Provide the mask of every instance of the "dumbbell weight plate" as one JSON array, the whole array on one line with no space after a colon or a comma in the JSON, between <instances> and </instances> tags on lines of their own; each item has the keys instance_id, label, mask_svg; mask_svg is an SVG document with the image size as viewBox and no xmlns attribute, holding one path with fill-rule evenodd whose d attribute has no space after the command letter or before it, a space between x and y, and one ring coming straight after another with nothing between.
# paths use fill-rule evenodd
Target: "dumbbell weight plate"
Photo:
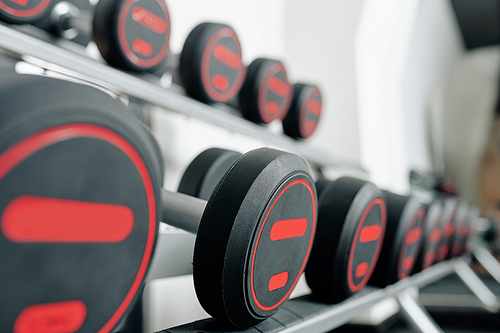
<instances>
[{"instance_id":1,"label":"dumbbell weight plate","mask_svg":"<svg viewBox=\"0 0 500 333\"><path fill-rule=\"evenodd\" d=\"M415 273L427 268L434 264L436 259L443 235L443 208L441 200L435 200L430 204L424 206L426 217L423 230L423 244L421 250L419 251L413 271Z\"/></svg>"},{"instance_id":2,"label":"dumbbell weight plate","mask_svg":"<svg viewBox=\"0 0 500 333\"><path fill-rule=\"evenodd\" d=\"M289 109L293 93L293 88L288 82L287 75L283 64L279 61L262 58L257 58L247 67L247 74L239 95L239 104L244 117L256 123L269 123L276 119L283 119L286 115Z\"/></svg>"},{"instance_id":3,"label":"dumbbell weight plate","mask_svg":"<svg viewBox=\"0 0 500 333\"><path fill-rule=\"evenodd\" d=\"M283 121L283 128L286 135L296 138L308 138L315 131L321 115L322 107L322 100L320 91L316 86L303 84L295 84L293 88L293 95L291 104L288 112Z\"/></svg>"},{"instance_id":4,"label":"dumbbell weight plate","mask_svg":"<svg viewBox=\"0 0 500 333\"><path fill-rule=\"evenodd\" d=\"M0 85L2 104L0 108L0 242L1 259L0 292L1 314L0 331L5 332L109 332L134 303L147 271L156 241L158 208L156 202L162 177L157 162L152 159L155 149L148 135L118 102L102 92L90 87L44 77L25 75L5 75ZM23 98L19 98L19 91L24 91Z\"/></svg>"},{"instance_id":5,"label":"dumbbell weight plate","mask_svg":"<svg viewBox=\"0 0 500 333\"><path fill-rule=\"evenodd\" d=\"M100 0L97 5L93 22L94 39L104 59L110 64L117 67L133 71L153 71L160 66L169 50L170 28L170 19L168 10L164 0Z\"/></svg>"},{"instance_id":6,"label":"dumbbell weight plate","mask_svg":"<svg viewBox=\"0 0 500 333\"><path fill-rule=\"evenodd\" d=\"M384 238L386 222L386 208L381 191L373 184L363 180L347 177L342 177L333 182L324 179L317 182L317 187L319 195L319 204L318 227L315 243L306 270L306 280L315 297L330 302L339 302L360 290L365 286L372 274L378 259Z\"/></svg>"},{"instance_id":7,"label":"dumbbell weight plate","mask_svg":"<svg viewBox=\"0 0 500 333\"><path fill-rule=\"evenodd\" d=\"M45 16L48 12L48 7L52 0L0 0L0 18L8 22L20 24L23 23L33 23L39 20Z\"/></svg>"},{"instance_id":8,"label":"dumbbell weight plate","mask_svg":"<svg viewBox=\"0 0 500 333\"><path fill-rule=\"evenodd\" d=\"M387 224L384 242L382 248L379 260L371 278L369 283L382 287L386 286L404 278L408 277L411 273L422 244L422 235L425 217L425 212L421 204L415 199L411 197L399 195L383 190L387 206Z\"/></svg>"},{"instance_id":9,"label":"dumbbell weight plate","mask_svg":"<svg viewBox=\"0 0 500 333\"><path fill-rule=\"evenodd\" d=\"M236 161L217 185L208 202L198 230L194 252L193 267L195 289L202 307L212 316L227 320L237 327L244 328L252 326L276 312L278 308L289 296L305 267L312 246L316 225L317 204L314 184L308 173L308 168L305 162L298 156L270 149L263 148L249 152Z\"/></svg>"},{"instance_id":10,"label":"dumbbell weight plate","mask_svg":"<svg viewBox=\"0 0 500 333\"><path fill-rule=\"evenodd\" d=\"M464 251L466 242L469 234L469 226L470 208L465 199L458 199L455 217L455 226L454 231L451 238L451 256L459 256Z\"/></svg>"},{"instance_id":11,"label":"dumbbell weight plate","mask_svg":"<svg viewBox=\"0 0 500 333\"><path fill-rule=\"evenodd\" d=\"M188 94L201 101L208 103L225 102L233 98L239 91L243 83L246 71L245 67L242 64L242 53L239 40L235 32L230 26L223 24L205 22L194 28L188 36L186 40L180 56L179 72L184 86Z\"/></svg>"},{"instance_id":12,"label":"dumbbell weight plate","mask_svg":"<svg viewBox=\"0 0 500 333\"><path fill-rule=\"evenodd\" d=\"M441 262L450 257L451 257L452 236L455 230L455 219L457 208L458 201L456 197L443 197L439 199L443 201L443 218L442 223L443 236L440 243L437 254L436 258L436 262Z\"/></svg>"}]
</instances>

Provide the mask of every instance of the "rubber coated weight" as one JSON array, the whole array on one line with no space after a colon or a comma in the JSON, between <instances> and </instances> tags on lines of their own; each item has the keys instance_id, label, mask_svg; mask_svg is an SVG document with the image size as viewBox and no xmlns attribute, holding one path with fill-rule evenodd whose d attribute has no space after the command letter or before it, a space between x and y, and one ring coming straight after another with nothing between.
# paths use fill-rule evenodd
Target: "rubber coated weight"
<instances>
[{"instance_id":1,"label":"rubber coated weight","mask_svg":"<svg viewBox=\"0 0 500 333\"><path fill-rule=\"evenodd\" d=\"M187 38L180 56L179 72L184 87L189 95L201 101L208 103L221 102L225 102L233 98L240 91L245 75L246 69L242 64L242 53L239 40L234 30L229 26L225 24L213 23L206 22L200 24L193 29Z\"/></svg>"},{"instance_id":2,"label":"rubber coated weight","mask_svg":"<svg viewBox=\"0 0 500 333\"><path fill-rule=\"evenodd\" d=\"M442 224L443 234L436 258L436 262L440 262L452 256L451 255L452 238L455 228L455 218L457 209L457 205L458 201L456 197L442 197L438 200L442 200L443 204L443 219Z\"/></svg>"},{"instance_id":3,"label":"rubber coated weight","mask_svg":"<svg viewBox=\"0 0 500 333\"><path fill-rule=\"evenodd\" d=\"M33 23L39 20L45 16L48 11L48 7L52 0L0 0L0 19L12 23L20 24L25 23Z\"/></svg>"},{"instance_id":4,"label":"rubber coated weight","mask_svg":"<svg viewBox=\"0 0 500 333\"><path fill-rule=\"evenodd\" d=\"M199 154L190 164L186 170L182 178L178 188L178 192L186 194L206 200L209 199L217 184L219 182L236 160L242 156L242 154L237 152L218 148L210 148Z\"/></svg>"},{"instance_id":5,"label":"rubber coated weight","mask_svg":"<svg viewBox=\"0 0 500 333\"><path fill-rule=\"evenodd\" d=\"M421 203L411 197L398 195L387 191L383 191L387 208L387 222L385 236L379 259L371 278L370 283L377 286L384 287L407 277L411 274L423 240L422 236L425 218L425 212Z\"/></svg>"},{"instance_id":6,"label":"rubber coated weight","mask_svg":"<svg viewBox=\"0 0 500 333\"><path fill-rule=\"evenodd\" d=\"M155 148L148 134L122 105L108 95L91 87L40 76L22 75L3 75L0 84L0 192L0 269L4 273L0 275L0 332L109 332L132 306L138 297L156 243L159 187L162 177L155 157Z\"/></svg>"},{"instance_id":7,"label":"rubber coated weight","mask_svg":"<svg viewBox=\"0 0 500 333\"><path fill-rule=\"evenodd\" d=\"M246 153L237 160L220 181L209 199L198 230L194 251L193 268L195 289L202 307L212 316L226 320L240 328L250 327L272 315L289 296L305 267L313 242L316 226L317 202L315 188L306 164L301 158L295 155L266 148L262 148Z\"/></svg>"},{"instance_id":8,"label":"rubber coated weight","mask_svg":"<svg viewBox=\"0 0 500 333\"><path fill-rule=\"evenodd\" d=\"M443 220L443 206L441 200L434 200L432 203L424 206L426 217L424 225L422 239L423 237L423 244L416 260L413 271L414 273L419 272L429 267L435 263L438 254L439 246L441 243L444 231L443 229L444 225Z\"/></svg>"},{"instance_id":9,"label":"rubber coated weight","mask_svg":"<svg viewBox=\"0 0 500 333\"><path fill-rule=\"evenodd\" d=\"M469 233L469 228L470 208L468 204L465 199L461 198L457 200L457 205L455 217L454 221L455 223L454 231L451 238L451 250L450 252L451 256L458 256L464 252L466 243Z\"/></svg>"},{"instance_id":10,"label":"rubber coated weight","mask_svg":"<svg viewBox=\"0 0 500 333\"><path fill-rule=\"evenodd\" d=\"M296 83L293 88L293 95L291 104L289 110L282 123L285 134L295 138L307 138L314 133L320 118L322 110L322 100L320 91L317 86Z\"/></svg>"},{"instance_id":11,"label":"rubber coated weight","mask_svg":"<svg viewBox=\"0 0 500 333\"><path fill-rule=\"evenodd\" d=\"M169 50L170 28L170 19L168 10L164 0L100 0L97 5L93 23L94 39L102 56L109 64L123 69L140 72L145 71L153 71L161 65Z\"/></svg>"},{"instance_id":12,"label":"rubber coated weight","mask_svg":"<svg viewBox=\"0 0 500 333\"><path fill-rule=\"evenodd\" d=\"M352 295L363 288L370 278L377 263L384 238L386 222L386 209L383 194L374 184L363 180L347 177L342 177L333 182L323 179L316 183L319 196L318 228L310 260L306 268L305 275L308 284L316 298L329 302L339 302Z\"/></svg>"},{"instance_id":13,"label":"rubber coated weight","mask_svg":"<svg viewBox=\"0 0 500 333\"><path fill-rule=\"evenodd\" d=\"M247 67L247 74L239 95L239 102L241 110L245 118L257 123L269 123L276 119L282 120L286 115L289 109L292 100L293 88L288 82L287 75L284 66L280 61L262 58L257 58Z\"/></svg>"}]
</instances>

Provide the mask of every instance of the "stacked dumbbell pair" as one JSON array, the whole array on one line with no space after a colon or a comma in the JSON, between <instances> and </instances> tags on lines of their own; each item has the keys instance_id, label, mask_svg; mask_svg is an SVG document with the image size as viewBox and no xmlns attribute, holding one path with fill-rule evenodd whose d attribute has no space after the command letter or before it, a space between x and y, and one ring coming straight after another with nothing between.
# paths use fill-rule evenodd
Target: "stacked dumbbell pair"
<instances>
[{"instance_id":1,"label":"stacked dumbbell pair","mask_svg":"<svg viewBox=\"0 0 500 333\"><path fill-rule=\"evenodd\" d=\"M187 38L179 58L179 68L170 68L175 76L180 75L180 81L189 95L205 103L228 103L239 108L245 118L257 123L269 123L275 120L283 120L284 133L295 138L307 138L314 132L321 114L322 104L320 91L316 86L307 84L296 84L292 86L288 83L286 71L281 61L261 58L255 60L247 67L242 64L242 52L239 40L234 30L229 25L214 23L202 23L193 29ZM128 71L139 72L153 72L161 75L167 67L166 58L169 51L170 27L170 18L168 10L163 0L101 0L93 9L87 0L69 0L65 1L43 0L29 0L25 1L1 0L0 18L12 23L32 23L54 34L70 38L84 45L88 44L91 34L102 56L109 64ZM168 54L173 59L176 55Z\"/></svg>"}]
</instances>

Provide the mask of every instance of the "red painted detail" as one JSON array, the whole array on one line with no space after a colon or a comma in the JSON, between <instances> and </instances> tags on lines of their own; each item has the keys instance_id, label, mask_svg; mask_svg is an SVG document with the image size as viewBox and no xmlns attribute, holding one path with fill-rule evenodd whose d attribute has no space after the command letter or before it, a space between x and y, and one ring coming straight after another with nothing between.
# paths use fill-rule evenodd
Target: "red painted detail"
<instances>
[{"instance_id":1,"label":"red painted detail","mask_svg":"<svg viewBox=\"0 0 500 333\"><path fill-rule=\"evenodd\" d=\"M458 256L459 255L463 252L464 246L463 244L454 244L452 247L452 253L454 256Z\"/></svg>"},{"instance_id":2,"label":"red painted detail","mask_svg":"<svg viewBox=\"0 0 500 333\"><path fill-rule=\"evenodd\" d=\"M404 271L408 271L412 269L414 261L414 257L412 256L408 256L403 260L402 267Z\"/></svg>"},{"instance_id":3,"label":"red painted detail","mask_svg":"<svg viewBox=\"0 0 500 333\"><path fill-rule=\"evenodd\" d=\"M308 223L307 218L300 218L296 219L293 219L276 221L273 225L271 229L270 236L271 241L274 241L286 239L298 237L303 236L307 229Z\"/></svg>"},{"instance_id":4,"label":"red painted detail","mask_svg":"<svg viewBox=\"0 0 500 333\"><path fill-rule=\"evenodd\" d=\"M133 20L137 22L156 33L162 34L166 31L167 27L165 20L151 12L140 6L136 6L132 11L132 16Z\"/></svg>"},{"instance_id":5,"label":"red painted detail","mask_svg":"<svg viewBox=\"0 0 500 333\"><path fill-rule=\"evenodd\" d=\"M306 133L310 133L314 132L317 126L317 122L313 120L307 120L305 123L304 128L306 132Z\"/></svg>"},{"instance_id":6,"label":"red painted detail","mask_svg":"<svg viewBox=\"0 0 500 333\"><path fill-rule=\"evenodd\" d=\"M214 49L213 54L216 59L224 64L229 67L236 70L237 69L241 66L241 56L237 53L225 46L221 44L217 44Z\"/></svg>"},{"instance_id":7,"label":"red painted detail","mask_svg":"<svg viewBox=\"0 0 500 333\"><path fill-rule=\"evenodd\" d=\"M419 241L422 235L422 228L420 227L418 227L411 230L407 233L406 239L406 243L407 245L411 245Z\"/></svg>"},{"instance_id":8,"label":"red painted detail","mask_svg":"<svg viewBox=\"0 0 500 333\"><path fill-rule=\"evenodd\" d=\"M435 228L430 231L428 238L431 243L436 243L440 241L442 236L442 232L439 228Z\"/></svg>"},{"instance_id":9,"label":"red painted detail","mask_svg":"<svg viewBox=\"0 0 500 333\"><path fill-rule=\"evenodd\" d=\"M469 228L467 226L463 225L461 225L460 227L459 225L457 232L459 236L465 236L469 234Z\"/></svg>"},{"instance_id":10,"label":"red painted detail","mask_svg":"<svg viewBox=\"0 0 500 333\"><path fill-rule=\"evenodd\" d=\"M147 199L149 216L148 223L148 230L145 248L136 276L127 294L118 308L111 317L97 333L109 332L116 324L128 308L142 283L150 261L156 237L157 228L156 209L156 199L152 180L148 170L142 158L132 145L122 137L115 132L101 126L86 124L69 124L50 128L35 134L18 143L5 152L0 157L0 180L18 164L32 154L50 145L63 141L76 138L87 137L99 139L113 145L122 151L132 161L140 176L143 183Z\"/></svg>"},{"instance_id":11,"label":"red painted detail","mask_svg":"<svg viewBox=\"0 0 500 333\"><path fill-rule=\"evenodd\" d=\"M269 311L275 309L286 300L296 285L305 268L312 247L316 224L317 219L316 214L316 200L313 189L310 184L303 180L299 179L292 182L285 187L278 195L267 212L257 237L253 251L252 262L250 269L250 280L252 295L252 297L256 305L263 311ZM260 303L256 296L254 285L254 275L255 258L261 235L268 218L274 206L281 196L291 187L298 184L305 186L309 194L310 194L313 207L313 214L311 234L309 241L309 245L301 267L297 276L296 277L294 282L284 297L275 304L271 306L265 306Z\"/></svg>"},{"instance_id":12,"label":"red painted detail","mask_svg":"<svg viewBox=\"0 0 500 333\"><path fill-rule=\"evenodd\" d=\"M355 274L356 278L359 278L365 276L367 272L369 267L369 263L367 262L363 262L357 265L359 266L356 267Z\"/></svg>"},{"instance_id":13,"label":"red painted detail","mask_svg":"<svg viewBox=\"0 0 500 333\"><path fill-rule=\"evenodd\" d=\"M134 222L134 216L132 210L125 206L45 197L26 195L15 199L8 204L3 213L0 220L2 233L12 242L119 242L125 239L131 232Z\"/></svg>"},{"instance_id":14,"label":"red painted detail","mask_svg":"<svg viewBox=\"0 0 500 333\"><path fill-rule=\"evenodd\" d=\"M268 88L279 96L284 98L285 97L290 93L290 87L288 83L283 81L277 77L276 76L272 76L268 79L267 84Z\"/></svg>"},{"instance_id":15,"label":"red painted detail","mask_svg":"<svg viewBox=\"0 0 500 333\"><path fill-rule=\"evenodd\" d=\"M446 237L447 237L451 236L454 230L454 225L452 221L448 221L444 227L444 233Z\"/></svg>"},{"instance_id":16,"label":"red painted detail","mask_svg":"<svg viewBox=\"0 0 500 333\"><path fill-rule=\"evenodd\" d=\"M315 115L318 116L321 114L322 105L321 102L318 101L314 99L309 99L306 103L306 108L310 113Z\"/></svg>"},{"instance_id":17,"label":"red painted detail","mask_svg":"<svg viewBox=\"0 0 500 333\"><path fill-rule=\"evenodd\" d=\"M17 4L22 6L26 6L29 2L29 0L9 0Z\"/></svg>"},{"instance_id":18,"label":"red painted detail","mask_svg":"<svg viewBox=\"0 0 500 333\"><path fill-rule=\"evenodd\" d=\"M221 91L225 91L229 88L230 84L230 83L229 79L224 76L220 74L215 74L212 78L212 83L216 89L217 89Z\"/></svg>"},{"instance_id":19,"label":"red painted detail","mask_svg":"<svg viewBox=\"0 0 500 333\"><path fill-rule=\"evenodd\" d=\"M381 226L379 225L369 225L371 226L366 226L362 228L359 239L361 243L364 243L373 241L377 240L380 236L381 232Z\"/></svg>"},{"instance_id":20,"label":"red painted detail","mask_svg":"<svg viewBox=\"0 0 500 333\"><path fill-rule=\"evenodd\" d=\"M448 253L449 249L449 246L446 244L441 244L438 249L439 257L440 259L444 259Z\"/></svg>"},{"instance_id":21,"label":"red painted detail","mask_svg":"<svg viewBox=\"0 0 500 333\"><path fill-rule=\"evenodd\" d=\"M266 112L271 115L277 114L280 108L279 104L277 102L273 101L268 101L266 104Z\"/></svg>"},{"instance_id":22,"label":"red painted detail","mask_svg":"<svg viewBox=\"0 0 500 333\"><path fill-rule=\"evenodd\" d=\"M139 38L138 38L134 40L132 44L132 48L135 52L147 57L151 56L153 52L153 48L151 44Z\"/></svg>"},{"instance_id":23,"label":"red painted detail","mask_svg":"<svg viewBox=\"0 0 500 333\"><path fill-rule=\"evenodd\" d=\"M434 262L436 255L434 251L429 251L425 254L424 261L424 268L428 267L429 266Z\"/></svg>"},{"instance_id":24,"label":"red painted detail","mask_svg":"<svg viewBox=\"0 0 500 333\"><path fill-rule=\"evenodd\" d=\"M285 272L278 273L272 276L269 282L268 288L270 292L278 289L284 287L288 281L289 275L288 271L283 271Z\"/></svg>"},{"instance_id":25,"label":"red painted detail","mask_svg":"<svg viewBox=\"0 0 500 333\"><path fill-rule=\"evenodd\" d=\"M13 333L68 333L77 331L81 327L85 320L87 313L87 309L84 303L78 300L32 305L23 310L16 319L13 329Z\"/></svg>"}]
</instances>

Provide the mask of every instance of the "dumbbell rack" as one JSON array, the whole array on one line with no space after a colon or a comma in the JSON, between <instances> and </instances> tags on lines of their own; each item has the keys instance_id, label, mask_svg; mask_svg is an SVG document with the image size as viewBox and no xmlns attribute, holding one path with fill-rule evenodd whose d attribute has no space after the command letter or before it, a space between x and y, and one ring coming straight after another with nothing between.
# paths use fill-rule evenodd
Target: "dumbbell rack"
<instances>
[{"instance_id":1,"label":"dumbbell rack","mask_svg":"<svg viewBox=\"0 0 500 333\"><path fill-rule=\"evenodd\" d=\"M47 66L54 71L69 75L75 74L80 78L168 110L201 120L261 141L263 145L272 145L300 155L315 167L327 167L347 169L354 173L367 175L359 164L327 154L305 141L299 141L274 133L263 127L249 122L239 117L214 107L196 101L178 92L159 86L152 77L132 75L110 67L82 54L35 37L38 32L30 27L13 27L0 23L0 53L4 52L30 57L41 67ZM350 321L374 305L388 298L395 298L400 305L401 311L416 330L424 332L440 332L439 328L415 299L414 295L418 288L428 285L455 272L473 292L488 310L497 312L500 307L497 299L473 272L463 259L456 258L447 262L442 263L384 289L367 288L353 297L337 305L323 305L321 310L279 331L284 332L323 332L333 329ZM183 233L173 232L167 228L159 233L158 246L165 246L171 248L193 249L194 237ZM176 268L153 270L149 275L149 279L176 276L190 273L190 265L181 266L173 264ZM301 298L289 302L304 302ZM189 255L190 251L177 251ZM165 262L175 261L173 256Z\"/></svg>"}]
</instances>

